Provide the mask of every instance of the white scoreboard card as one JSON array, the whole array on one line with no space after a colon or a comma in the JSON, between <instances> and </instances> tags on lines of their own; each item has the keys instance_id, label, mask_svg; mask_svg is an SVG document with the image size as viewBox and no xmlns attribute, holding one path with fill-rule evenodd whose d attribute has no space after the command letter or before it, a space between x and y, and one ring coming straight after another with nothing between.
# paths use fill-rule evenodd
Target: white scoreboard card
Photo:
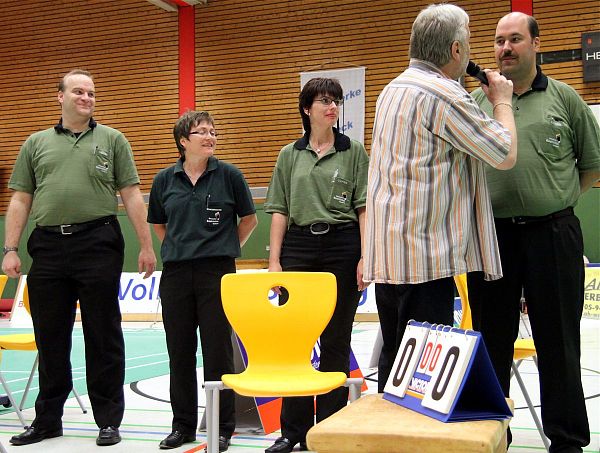
<instances>
[{"instance_id":1,"label":"white scoreboard card","mask_svg":"<svg viewBox=\"0 0 600 453\"><path fill-rule=\"evenodd\" d=\"M406 328L388 380L384 389L384 393L388 393L402 398L405 394L418 364L429 332L429 327L411 325L409 324Z\"/></svg>"},{"instance_id":2,"label":"white scoreboard card","mask_svg":"<svg viewBox=\"0 0 600 453\"><path fill-rule=\"evenodd\" d=\"M432 375L422 402L422 406L444 414L448 414L454 402L471 358L476 341L476 337L462 332L446 332L440 333L436 347L440 352L439 356L432 356L435 361L431 362L427 370Z\"/></svg>"}]
</instances>

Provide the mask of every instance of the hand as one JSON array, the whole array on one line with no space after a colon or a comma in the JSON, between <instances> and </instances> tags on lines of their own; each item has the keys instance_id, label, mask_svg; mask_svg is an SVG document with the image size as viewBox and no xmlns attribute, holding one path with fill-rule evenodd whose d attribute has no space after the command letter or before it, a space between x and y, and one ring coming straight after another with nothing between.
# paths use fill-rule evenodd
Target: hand
<instances>
[{"instance_id":1,"label":"hand","mask_svg":"<svg viewBox=\"0 0 600 453\"><path fill-rule=\"evenodd\" d=\"M157 260L153 249L149 248L144 248L140 250L138 258L138 272L140 273L145 272L143 278L145 279L151 276L155 269Z\"/></svg>"},{"instance_id":2,"label":"hand","mask_svg":"<svg viewBox=\"0 0 600 453\"><path fill-rule=\"evenodd\" d=\"M3 259L2 264L2 270L8 277L13 278L19 278L21 275L21 261L17 252L11 251L6 254Z\"/></svg>"},{"instance_id":3,"label":"hand","mask_svg":"<svg viewBox=\"0 0 600 453\"><path fill-rule=\"evenodd\" d=\"M357 278L357 283L358 291L362 292L365 289L370 285L370 282L365 282L363 279L363 258L361 257L358 263L356 272Z\"/></svg>"},{"instance_id":4,"label":"hand","mask_svg":"<svg viewBox=\"0 0 600 453\"><path fill-rule=\"evenodd\" d=\"M489 84L488 86L482 84L481 86L491 104L494 105L500 102L505 103L512 104L513 87L513 83L497 71L493 71L486 69L485 71Z\"/></svg>"},{"instance_id":5,"label":"hand","mask_svg":"<svg viewBox=\"0 0 600 453\"><path fill-rule=\"evenodd\" d=\"M275 262L277 263L269 263L269 266L268 271L271 272L282 272L282 268L280 262ZM281 291L280 287L274 287L270 289L276 294L281 296Z\"/></svg>"}]
</instances>

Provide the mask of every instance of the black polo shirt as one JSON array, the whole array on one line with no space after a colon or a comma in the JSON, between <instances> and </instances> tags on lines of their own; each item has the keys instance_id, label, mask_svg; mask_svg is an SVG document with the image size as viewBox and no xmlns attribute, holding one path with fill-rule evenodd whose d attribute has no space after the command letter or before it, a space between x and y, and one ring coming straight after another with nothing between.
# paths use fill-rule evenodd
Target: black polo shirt
<instances>
[{"instance_id":1,"label":"black polo shirt","mask_svg":"<svg viewBox=\"0 0 600 453\"><path fill-rule=\"evenodd\" d=\"M148 222L154 224L167 224L166 234L161 247L161 255L163 262L178 261L209 257L240 257L241 251L237 231L238 218L256 213L249 187L240 170L233 165L220 161L212 156L208 162L207 169L194 186L183 170L183 160L179 159L175 165L162 170L155 176L150 195L148 211Z\"/></svg>"}]
</instances>

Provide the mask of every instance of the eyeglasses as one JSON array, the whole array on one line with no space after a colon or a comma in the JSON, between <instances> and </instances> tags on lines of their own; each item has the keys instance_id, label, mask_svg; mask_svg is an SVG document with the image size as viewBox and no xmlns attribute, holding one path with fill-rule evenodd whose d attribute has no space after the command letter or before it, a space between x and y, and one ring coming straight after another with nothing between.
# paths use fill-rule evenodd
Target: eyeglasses
<instances>
[{"instance_id":1,"label":"eyeglasses","mask_svg":"<svg viewBox=\"0 0 600 453\"><path fill-rule=\"evenodd\" d=\"M327 106L331 105L332 102L336 102L335 103L338 107L344 104L344 100L343 98L339 99L334 99L325 96L314 100L314 102L320 102L322 105Z\"/></svg>"},{"instance_id":2,"label":"eyeglasses","mask_svg":"<svg viewBox=\"0 0 600 453\"><path fill-rule=\"evenodd\" d=\"M198 131L192 131L188 134L191 135L198 135L201 137L205 137L208 135L209 135L214 138L216 138L218 135L216 131L214 130L201 129Z\"/></svg>"}]
</instances>

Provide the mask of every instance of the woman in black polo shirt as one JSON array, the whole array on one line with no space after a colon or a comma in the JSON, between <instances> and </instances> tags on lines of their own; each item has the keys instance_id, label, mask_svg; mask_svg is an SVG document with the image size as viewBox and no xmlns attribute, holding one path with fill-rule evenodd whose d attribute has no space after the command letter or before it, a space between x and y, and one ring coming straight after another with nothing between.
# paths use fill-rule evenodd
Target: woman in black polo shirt
<instances>
[{"instance_id":1,"label":"woman in black polo shirt","mask_svg":"<svg viewBox=\"0 0 600 453\"><path fill-rule=\"evenodd\" d=\"M349 372L350 338L354 316L362 290L367 286L362 279L362 260L361 245L366 199L368 157L362 144L342 134L335 128L343 98L343 91L337 79L315 78L307 82L299 95L299 110L306 133L302 138L284 147L280 152L268 191L265 211L271 215L269 271L321 271L335 274L337 282L337 304L332 318L320 338L320 370ZM313 424L314 406L312 397L283 398L281 418L282 436L265 452L270 453L287 453L299 442L301 450L306 450L306 433ZM317 397L316 421L322 420L347 405L348 389L343 387Z\"/></svg>"},{"instance_id":2,"label":"woman in black polo shirt","mask_svg":"<svg viewBox=\"0 0 600 453\"><path fill-rule=\"evenodd\" d=\"M223 311L220 292L220 280L225 273L235 273L235 258L240 256L241 248L257 225L254 205L249 188L241 172L233 165L219 161L214 155L217 139L213 118L206 112L190 111L181 116L174 126L174 136L180 155L176 164L160 171L154 179L149 200L148 219L162 243L161 252L163 267L160 285L162 313L170 362L170 394L173 413L172 433L160 443L160 449L170 449L195 440L198 406L196 368L197 328L200 332L205 381L220 380L223 373L234 373L231 328ZM220 402L219 451L227 451L235 427L233 390L224 390Z\"/></svg>"}]
</instances>

